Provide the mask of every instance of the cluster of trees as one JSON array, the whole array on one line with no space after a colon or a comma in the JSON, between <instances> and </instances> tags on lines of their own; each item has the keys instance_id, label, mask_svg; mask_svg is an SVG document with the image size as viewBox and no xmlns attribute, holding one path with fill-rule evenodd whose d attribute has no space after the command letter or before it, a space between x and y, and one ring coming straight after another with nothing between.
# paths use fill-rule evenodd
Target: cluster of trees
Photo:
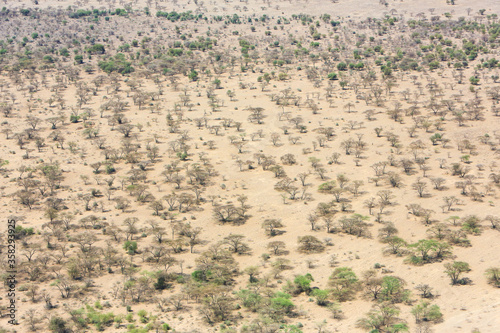
<instances>
[{"instance_id":1,"label":"cluster of trees","mask_svg":"<svg viewBox=\"0 0 500 333\"><path fill-rule=\"evenodd\" d=\"M451 261L453 246L470 247L475 236L500 229L500 219L492 214L483 218L461 211L471 201L481 206L500 186L499 170L495 163L486 166L479 153L497 150L500 137L493 132L455 139L445 132L499 116L500 89L494 88L477 89L484 83L497 82L499 62L488 53L495 49L498 29L493 17L441 20L435 17L404 22L393 16L343 24L326 14L318 19L309 15L280 16L220 15L209 17L197 12L156 11L157 20L151 25L149 9L136 13L132 8L109 10L5 10L0 13L4 25L0 42L0 110L3 116L2 131L10 154L19 164L0 159L0 173L10 180L12 203L27 215L14 217L28 226L17 225L14 236L20 243L19 278L29 302L41 302L52 315L47 329L54 331L119 328L135 320L131 310L124 317L103 310L99 302L63 315L53 304L53 299L93 298L102 278L115 278L110 303L130 304L155 303L160 312L183 310L190 301L208 324L236 321L238 306L258 314L248 323L241 322L242 331L300 329L287 323L301 312L296 305L299 297L310 297L319 306L328 308L336 320L342 318L341 303L358 298L373 302L373 309L356 324L367 331L406 331L410 325L400 318L400 305L410 305L417 325L441 321L440 307L432 303L432 287L417 285L421 300L416 301L404 280L377 265L359 276L348 266L333 268L326 286L315 286L312 274L290 276L298 270L286 256L291 252L307 255L312 270L315 254L336 251L331 238L319 239L319 231L325 229L328 236L355 239L371 238L376 226L385 253L406 257L406 263L421 266L440 261L453 286L472 282L467 274L476 265L459 260ZM280 194L283 204L305 207L308 214L296 244L287 244L281 237L298 225L296 220L271 216L262 219L247 195L228 196L233 166L218 160L226 151L235 152L231 160L241 172L257 174L269 183L271 200ZM252 237L236 229L256 219L262 228L255 232L270 237L260 265L239 268L240 256L256 256L250 247ZM395 197L415 201L405 207L417 230L427 230L411 243L397 234L401 221L390 222L392 210L402 210ZM130 331L171 329L155 313L136 312L143 327L128 327ZM237 98L258 87L263 94L240 112L228 112L226 101L238 111ZM285 86L301 71L316 91L304 93ZM289 24L305 25L305 38L279 33ZM491 286L500 287L500 268L491 266L484 274ZM25 315L32 330L43 330L38 311L29 310ZM214 240L209 225L222 225L233 231ZM440 197L444 190L453 192L441 199L442 214L425 198ZM373 172L372 177L351 179L352 169ZM341 116L334 119L326 109L343 105ZM137 23L137 33L119 37L117 31L129 31L132 22ZM452 76L441 82L435 76L448 69ZM373 165L364 165L373 153L370 144L377 149ZM229 39L238 40L240 48L226 48ZM276 108L266 108L258 102L267 98ZM241 276L248 276L247 285L237 290ZM471 72L470 86L464 91L466 73ZM401 42L386 37L401 31ZM192 255L194 264L184 266L184 258ZM134 217L134 211L146 212L150 217ZM408 89L395 92L403 79ZM30 223L43 214L41 225ZM227 80L240 78L233 88ZM392 128L377 121L389 119ZM182 22L196 22L196 29ZM41 24L34 34L32 24ZM457 181L450 185L448 175Z\"/></svg>"}]
</instances>

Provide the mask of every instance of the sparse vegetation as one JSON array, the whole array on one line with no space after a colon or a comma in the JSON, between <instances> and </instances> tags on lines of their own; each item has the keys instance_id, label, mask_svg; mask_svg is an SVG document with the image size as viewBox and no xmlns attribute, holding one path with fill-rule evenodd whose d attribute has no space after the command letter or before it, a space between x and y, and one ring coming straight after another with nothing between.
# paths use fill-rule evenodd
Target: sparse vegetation
<instances>
[{"instance_id":1,"label":"sparse vegetation","mask_svg":"<svg viewBox=\"0 0 500 333\"><path fill-rule=\"evenodd\" d=\"M357 0L345 2L291 1L185 1L116 3L112 1L6 2L0 14L0 108L2 143L0 149L1 215L17 221L11 238L5 223L0 236L0 254L11 255L10 242L16 240L17 331L64 332L96 331L159 332L175 331L266 332L410 332L456 330L491 329L490 312L455 323L450 321L485 306L477 295L499 296L500 271L497 265L499 218L496 214L500 182L498 117L500 113L498 19L494 6L473 3L469 9L453 1L436 3L434 8L384 1L364 6ZM0 312L6 320L9 298L2 296ZM9 287L8 274L3 275L5 296Z\"/></svg>"}]
</instances>

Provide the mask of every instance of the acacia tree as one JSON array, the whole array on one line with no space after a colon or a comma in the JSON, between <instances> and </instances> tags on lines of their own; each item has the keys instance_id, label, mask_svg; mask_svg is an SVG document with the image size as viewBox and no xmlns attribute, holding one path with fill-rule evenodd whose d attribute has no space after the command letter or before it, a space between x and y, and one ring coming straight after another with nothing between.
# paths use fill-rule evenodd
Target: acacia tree
<instances>
[{"instance_id":1,"label":"acacia tree","mask_svg":"<svg viewBox=\"0 0 500 333\"><path fill-rule=\"evenodd\" d=\"M183 224L180 230L180 234L188 238L188 243L190 247L190 252L193 253L194 249L195 246L204 242L201 238L200 240L200 235L203 229L200 227L193 227L189 224Z\"/></svg>"},{"instance_id":2,"label":"acacia tree","mask_svg":"<svg viewBox=\"0 0 500 333\"><path fill-rule=\"evenodd\" d=\"M285 192L289 195L289 199L291 200L295 200L299 192L299 188L293 184L296 182L288 177L286 177L276 183L274 187L274 189L281 192Z\"/></svg>"},{"instance_id":3,"label":"acacia tree","mask_svg":"<svg viewBox=\"0 0 500 333\"><path fill-rule=\"evenodd\" d=\"M425 193L425 190L427 186L427 183L426 183L419 178L418 178L416 182L412 184L413 189L416 190L419 196L420 197L424 197Z\"/></svg>"},{"instance_id":4,"label":"acacia tree","mask_svg":"<svg viewBox=\"0 0 500 333\"><path fill-rule=\"evenodd\" d=\"M223 238L222 243L227 245L230 251L234 253L241 254L246 254L250 252L250 247L242 240L246 237L242 235L232 234Z\"/></svg>"},{"instance_id":5,"label":"acacia tree","mask_svg":"<svg viewBox=\"0 0 500 333\"><path fill-rule=\"evenodd\" d=\"M397 317L400 312L398 308L392 304L386 302L374 305L373 309L367 314L365 318L358 320L357 325L359 327L370 331L371 332L399 332L408 331L408 327L402 320Z\"/></svg>"},{"instance_id":6,"label":"acacia tree","mask_svg":"<svg viewBox=\"0 0 500 333\"><path fill-rule=\"evenodd\" d=\"M452 263L448 263L444 264L445 268L445 273L450 277L452 286L453 285L462 284L468 283L466 279L459 279L462 274L471 270L468 263L461 261L455 261Z\"/></svg>"},{"instance_id":7,"label":"acacia tree","mask_svg":"<svg viewBox=\"0 0 500 333\"><path fill-rule=\"evenodd\" d=\"M320 240L315 237L311 235L307 235L303 236L299 236L298 238L299 248L298 247L299 252L310 253L319 253L324 251L325 247L325 245Z\"/></svg>"},{"instance_id":8,"label":"acacia tree","mask_svg":"<svg viewBox=\"0 0 500 333\"><path fill-rule=\"evenodd\" d=\"M266 231L269 236L274 236L279 232L278 228L282 228L284 226L280 219L265 219L263 223L262 222L262 226Z\"/></svg>"},{"instance_id":9,"label":"acacia tree","mask_svg":"<svg viewBox=\"0 0 500 333\"><path fill-rule=\"evenodd\" d=\"M368 225L365 221L369 218L360 214L354 214L350 216L345 216L338 220L338 226L341 231L351 235L355 235L358 237L370 237L370 233L368 230Z\"/></svg>"},{"instance_id":10,"label":"acacia tree","mask_svg":"<svg viewBox=\"0 0 500 333\"><path fill-rule=\"evenodd\" d=\"M223 224L233 221L233 220L236 215L236 208L234 205L230 204L228 205L217 206L213 208L213 215L217 220Z\"/></svg>"},{"instance_id":11,"label":"acacia tree","mask_svg":"<svg viewBox=\"0 0 500 333\"><path fill-rule=\"evenodd\" d=\"M363 274L363 282L362 280L365 295L373 300L378 300L380 293L382 289L382 278L378 277L377 274L376 270L372 269L371 270L365 271Z\"/></svg>"},{"instance_id":12,"label":"acacia tree","mask_svg":"<svg viewBox=\"0 0 500 333\"><path fill-rule=\"evenodd\" d=\"M402 253L403 249L407 246L407 242L401 238L396 236L392 236L382 240L382 242L388 245L388 248L385 250L392 254L398 254Z\"/></svg>"},{"instance_id":13,"label":"acacia tree","mask_svg":"<svg viewBox=\"0 0 500 333\"><path fill-rule=\"evenodd\" d=\"M409 248L414 248L416 253L421 257L415 257L420 259L424 263L429 261L432 259L431 254L435 252L437 249L438 242L435 240L420 239L417 243L411 244L410 243Z\"/></svg>"},{"instance_id":14,"label":"acacia tree","mask_svg":"<svg viewBox=\"0 0 500 333\"><path fill-rule=\"evenodd\" d=\"M360 285L359 279L350 267L337 267L333 272L329 278L328 286L332 287L332 295L340 302L346 301L353 298L356 293L359 289Z\"/></svg>"},{"instance_id":15,"label":"acacia tree","mask_svg":"<svg viewBox=\"0 0 500 333\"><path fill-rule=\"evenodd\" d=\"M199 310L201 315L207 322L211 324L222 321L226 320L229 316L234 307L234 299L230 296L230 292L229 288L222 286L209 285L202 289L204 296L202 300L202 305Z\"/></svg>"},{"instance_id":16,"label":"acacia tree","mask_svg":"<svg viewBox=\"0 0 500 333\"><path fill-rule=\"evenodd\" d=\"M53 163L49 164L45 164L39 167L40 172L50 190L50 194L53 195L55 191L55 189L59 187L64 178L61 170L58 164L56 163Z\"/></svg>"},{"instance_id":17,"label":"acacia tree","mask_svg":"<svg viewBox=\"0 0 500 333\"><path fill-rule=\"evenodd\" d=\"M268 243L267 248L271 250L275 255L279 255L285 253L286 243L282 241L272 241Z\"/></svg>"},{"instance_id":18,"label":"acacia tree","mask_svg":"<svg viewBox=\"0 0 500 333\"><path fill-rule=\"evenodd\" d=\"M30 191L17 191L15 194L21 204L27 207L31 210L39 201L38 197L32 192Z\"/></svg>"},{"instance_id":19,"label":"acacia tree","mask_svg":"<svg viewBox=\"0 0 500 333\"><path fill-rule=\"evenodd\" d=\"M427 322L438 322L443 316L438 305L432 305L427 301L423 301L416 305L412 308L411 312L415 317L416 323Z\"/></svg>"}]
</instances>

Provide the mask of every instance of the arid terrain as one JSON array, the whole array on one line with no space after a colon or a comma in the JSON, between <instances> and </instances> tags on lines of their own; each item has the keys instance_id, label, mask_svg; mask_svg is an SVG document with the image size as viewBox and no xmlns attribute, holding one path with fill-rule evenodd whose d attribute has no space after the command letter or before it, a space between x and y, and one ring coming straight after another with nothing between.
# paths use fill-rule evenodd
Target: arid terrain
<instances>
[{"instance_id":1,"label":"arid terrain","mask_svg":"<svg viewBox=\"0 0 500 333\"><path fill-rule=\"evenodd\" d=\"M0 299L0 332L286 332L498 332L500 325L500 139L500 5L495 1L318 1L86 1L4 1L0 16L0 215L3 221L0 231L1 278Z\"/></svg>"}]
</instances>

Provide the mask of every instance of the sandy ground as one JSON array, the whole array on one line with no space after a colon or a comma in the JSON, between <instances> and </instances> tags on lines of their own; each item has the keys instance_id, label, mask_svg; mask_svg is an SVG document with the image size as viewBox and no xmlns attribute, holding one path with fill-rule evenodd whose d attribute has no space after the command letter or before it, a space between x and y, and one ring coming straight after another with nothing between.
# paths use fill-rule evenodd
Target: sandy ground
<instances>
[{"instance_id":1,"label":"sandy ground","mask_svg":"<svg viewBox=\"0 0 500 333\"><path fill-rule=\"evenodd\" d=\"M143 147L157 135L161 158L148 168L149 190L157 199L174 189L161 175L165 165L177 159L169 150L169 143L179 136L168 132L166 114L173 111L183 88L188 92L194 106L192 111L184 110L184 120L180 125L180 131L186 130L190 138L190 157L181 167L199 162L198 154L204 152L218 173L202 197L216 194L218 203L235 202L239 193L248 196L250 218L242 225L222 225L213 220L211 203L205 202L198 209L178 215L179 219L185 218L194 226L203 228L202 238L207 244L196 246L194 255L187 252L175 256L184 261L183 270L187 274L194 270L196 257L214 243L231 233L244 235L252 250L250 255L236 256L240 269L253 265L261 267L262 275L270 271L270 264L261 259L261 255L270 251L265 247L270 240L283 240L286 244L293 269L283 272L281 280L273 282L275 287L298 274L312 273L315 287L325 288L333 268L328 263L332 254L337 255L337 266L349 266L359 275L379 263L405 281L409 290L422 283L430 284L438 295L433 301L443 312L443 322L432 326L435 332L497 332L500 325L500 290L487 284L484 273L487 268L500 266L500 234L485 223L481 236L469 236L472 247L454 247L452 259L468 262L473 270L466 274L473 282L471 286L452 286L444 272L443 261L418 267L404 264L404 258L383 255L384 245L377 240L378 223L370 216L370 230L374 237L366 239L340 233L327 234L324 228L313 232L306 219L319 203L332 200L332 196L318 193L317 188L324 181L314 174L307 178L311 201L284 200L273 188L278 179L271 172L260 169L239 171L236 159L251 160L258 151L279 158L288 152L295 155L298 164L283 167L290 179L310 169L309 157L317 157L323 163L329 180L342 173L352 181L363 180L359 198L348 194L354 212L369 215L362 203L382 190L392 190L395 205L388 207L383 219L394 223L403 239L410 243L426 237L429 228L408 212L405 205L416 203L434 211L433 220L446 222L449 216L499 215L498 187L487 191L489 173L498 171L498 154L476 139L487 133L493 136L500 128L500 120L488 111L492 104L485 91L495 83L485 75L479 91L486 107L484 121L470 121L459 127L449 114L443 125L445 136L451 140L448 148L431 145L429 138L434 131L418 130L412 139L405 130L413 124L409 116L401 123L388 119L385 109L357 100L352 89L342 90L335 81L333 108L325 97L326 79L320 88L315 88L304 72L291 69L287 81L273 80L263 93L256 81L260 73L221 74L222 89L214 91L225 102L218 112L211 112L205 91L214 77L203 76L199 82L190 82L185 78L180 79L181 91L174 91L167 80L161 83L165 93L160 97L161 113L152 113L146 108L140 109L133 103L125 83L117 95L132 105L125 113L131 124L142 123L143 131L133 130ZM153 216L149 206L133 202L128 212L123 213L104 197L97 199L105 207L104 211L85 212L77 193L87 193L93 188L106 189L102 174L98 184L89 165L103 158L93 141L84 139L82 123L71 124L67 121L60 127L67 143L75 141L79 150L74 154L47 140L48 145L39 152L35 149L29 159L22 159L24 152L12 140L1 140L0 156L9 161L7 177L0 179L2 198L0 216L21 215L27 217L21 225L34 227L38 231L47 220L40 205L29 211L8 196L20 188L15 183L20 165L35 166L43 161L59 161L66 177L58 196L65 199L70 211L77 212L77 220L91 214L106 218L107 222L120 226L126 217L138 217L140 226L145 228L147 220L154 219L168 227L165 221ZM458 2L455 6L446 5L445 1L390 1L386 8L375 1L340 1L336 3L312 0L308 2L248 2L249 14L288 15L305 12L314 15L330 11L348 21L383 15L392 10L409 18L435 7L435 15L450 11L455 16L467 16L466 8L483 9L497 13L500 6L496 1ZM341 304L345 319L333 320L330 314L303 294L292 299L303 316L287 319L290 324L303 323L303 332L316 332L316 323L327 320L326 329L333 332L362 332L355 324L362 315L370 310L372 302L359 298ZM75 308L99 299L110 302L115 313L125 313L124 305L110 294L112 285L123 280L122 274L104 274L93 278L96 286L80 298L62 299L48 281L40 285L51 293L58 308L49 313L41 307L43 302L33 303L19 291L20 314L32 308L41 314L64 313L64 307ZM408 144L419 139L427 144L421 153L430 168L425 178L419 169L411 176L401 174L404 186L394 189L383 180L378 187L369 179L375 175L371 166L393 154L396 158L411 157ZM463 155L456 147L456 141L467 137L478 146L470 164L476 187L485 194L479 202L461 195L454 183L459 180L448 168L440 169L438 159L445 159L448 167ZM57 113L59 107L48 107L45 102L52 93L45 86L31 96L10 86L7 90L17 95L14 116L7 120L14 133L24 130L28 103L35 103L32 113L44 119ZM153 303L133 305L134 311L144 309L154 312L179 332L215 332L221 329L207 326L196 310L197 304L190 301L182 312L160 313ZM293 116L302 116L308 129L307 133L300 133L285 121L279 121L281 110L269 97L289 88L304 101L313 93L320 92L319 99L314 98L319 108L317 115L304 106L284 108ZM425 87L430 77L442 86L455 81L449 69L417 75L416 81L403 75L397 79L398 86L385 96L387 107L400 100L405 110L409 106L400 93L406 89L418 91L417 83ZM322 239L329 237L334 245L327 247L324 253L305 255L297 252L297 238L307 233ZM207 128L197 129L193 119L207 116L211 125L218 124L223 117L243 122L241 133L232 127L215 135ZM92 119L111 148L119 148L122 135L108 126L108 120L97 113ZM356 134L363 134L362 138L368 145L357 165L353 156L342 153L341 142L348 138L358 139ZM269 239L260 225L265 218L282 218L285 233ZM403 146L402 155L397 155L385 137L377 137L374 130L378 127L397 134ZM314 129L332 126L336 136L323 147L312 148L318 134ZM474 96L466 83L444 91L441 99L449 99L459 93L466 102ZM206 2L210 13L233 13L239 2ZM248 123L248 106L263 106L266 117L263 125ZM176 5L163 1L149 7L170 10L196 10L194 3L183 4ZM442 197L452 195L460 199L461 203L451 212L441 210ZM428 196L420 199L411 184L421 177L428 183ZM106 91L102 86L87 106L97 111L102 104ZM39 0L39 8L65 8L74 2ZM400 305L401 316L414 332L416 327L408 305ZM228 137L243 134L247 143L241 153L230 143ZM130 165L120 162L115 165L117 169L115 187L130 169ZM63 92L68 106L76 105L75 86L71 85ZM440 191L432 189L430 177L446 178L446 188ZM81 8L108 7L107 3L90 1L80 4ZM142 89L149 92L157 89L153 81L142 78ZM333 152L341 152L340 164L326 164ZM7 7L33 7L32 3L9 1ZM46 122L37 131L46 138L52 130ZM243 310L238 325L243 324L255 315ZM366 120L363 112L370 109L376 110L375 121ZM239 276L234 289L245 288L247 276ZM272 133L281 133L281 143L275 146L270 140ZM265 135L262 139L250 140L250 134L261 129ZM133 259L143 269L151 269L137 254ZM298 145L289 144L287 136L301 135ZM254 84L256 89L240 89L239 82ZM101 235L97 246L105 247L109 239ZM364 122L359 128L351 129L348 121ZM152 236L140 241L140 248L152 243ZM426 91L419 99L422 109L428 97ZM56 72L48 72L48 82L55 82ZM82 74L82 81L89 82L95 75ZM232 102L225 93L229 89L236 92ZM112 196L127 196L127 192L117 189ZM214 140L216 149L207 149L207 140ZM169 295L181 291L178 286L162 294ZM232 45L237 38L228 36L225 45ZM283 134L283 125L290 126L290 135ZM401 168L387 166L387 171L401 172ZM132 7L141 9L146 4L139 1ZM80 175L89 176L89 184L85 185ZM474 70L471 65L464 76L470 77ZM346 112L347 103L352 103L353 112ZM284 39L288 31L277 31ZM24 323L17 331L28 331ZM110 327L109 332L126 330ZM122 244L111 242L121 251ZM303 148L309 148L311 152L304 155ZM1 80L10 80L3 72ZM69 117L70 111L68 107L63 112ZM75 247L68 252L76 256ZM308 268L307 260L315 262ZM8 327L4 317L1 325ZM338 213L335 220L346 214ZM419 300L415 291L413 298Z\"/></svg>"}]
</instances>

